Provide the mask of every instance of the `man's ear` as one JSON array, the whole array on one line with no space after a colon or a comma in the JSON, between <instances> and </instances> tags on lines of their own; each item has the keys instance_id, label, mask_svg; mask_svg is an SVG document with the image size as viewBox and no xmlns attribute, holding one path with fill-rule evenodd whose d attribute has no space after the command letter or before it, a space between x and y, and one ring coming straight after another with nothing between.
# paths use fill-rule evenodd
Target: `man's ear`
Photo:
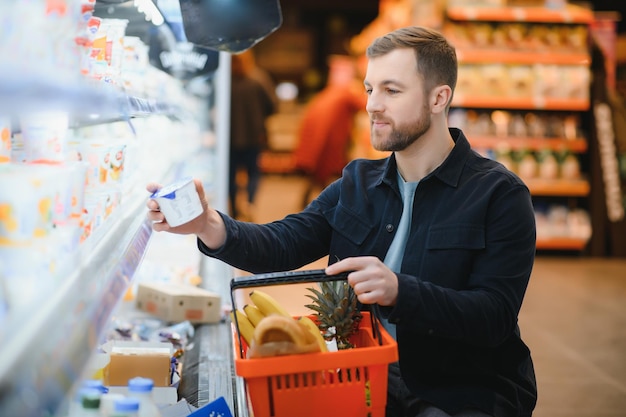
<instances>
[{"instance_id":1,"label":"man's ear","mask_svg":"<svg viewBox=\"0 0 626 417\"><path fill-rule=\"evenodd\" d=\"M430 95L432 112L435 113L445 112L448 105L452 97L452 89L447 85L440 85L433 88Z\"/></svg>"}]
</instances>

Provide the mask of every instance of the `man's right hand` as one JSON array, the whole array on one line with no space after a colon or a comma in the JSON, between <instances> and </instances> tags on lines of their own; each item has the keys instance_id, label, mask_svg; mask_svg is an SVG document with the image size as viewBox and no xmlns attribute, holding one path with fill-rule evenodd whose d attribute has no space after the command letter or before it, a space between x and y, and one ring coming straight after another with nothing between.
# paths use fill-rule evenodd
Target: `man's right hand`
<instances>
[{"instance_id":1,"label":"man's right hand","mask_svg":"<svg viewBox=\"0 0 626 417\"><path fill-rule=\"evenodd\" d=\"M149 199L146 205L149 210L146 217L151 221L153 230L157 232L165 231L170 233L186 235L187 234L195 234L208 247L212 249L216 249L220 247L225 243L226 237L226 232L224 223L219 213L215 210L209 207L208 201L201 181L198 179L194 179L194 183L202 205L203 211L199 216L192 220L179 226L173 227L169 225L164 215L160 210L158 202L153 199ZM162 185L155 183L149 183L146 187L147 191L151 194L160 189Z\"/></svg>"}]
</instances>

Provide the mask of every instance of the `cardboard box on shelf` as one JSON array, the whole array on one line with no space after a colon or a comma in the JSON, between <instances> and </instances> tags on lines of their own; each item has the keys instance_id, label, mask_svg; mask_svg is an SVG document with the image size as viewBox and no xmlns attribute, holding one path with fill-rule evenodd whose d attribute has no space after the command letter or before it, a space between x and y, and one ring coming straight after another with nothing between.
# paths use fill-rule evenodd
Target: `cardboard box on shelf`
<instances>
[{"instance_id":1,"label":"cardboard box on shelf","mask_svg":"<svg viewBox=\"0 0 626 417\"><path fill-rule=\"evenodd\" d=\"M110 360L103 373L104 385L109 386L126 386L129 379L136 377L149 378L153 380L155 387L170 387L171 365L171 360L174 350L172 344L167 342L123 341L114 340L106 343L103 347L104 351L109 354Z\"/></svg>"},{"instance_id":2,"label":"cardboard box on shelf","mask_svg":"<svg viewBox=\"0 0 626 417\"><path fill-rule=\"evenodd\" d=\"M174 283L138 283L136 303L138 309L145 311L163 320L170 322L177 322L188 321L192 323L215 323L221 320L221 299L219 295L191 285Z\"/></svg>"}]
</instances>

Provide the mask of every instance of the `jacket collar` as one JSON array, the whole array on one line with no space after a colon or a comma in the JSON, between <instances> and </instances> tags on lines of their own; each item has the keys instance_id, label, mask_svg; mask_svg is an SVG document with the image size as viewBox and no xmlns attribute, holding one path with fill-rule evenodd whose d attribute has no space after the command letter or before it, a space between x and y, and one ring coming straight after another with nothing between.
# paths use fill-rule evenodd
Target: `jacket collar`
<instances>
[{"instance_id":1,"label":"jacket collar","mask_svg":"<svg viewBox=\"0 0 626 417\"><path fill-rule=\"evenodd\" d=\"M466 161L471 150L470 144L461 130L457 128L449 128L450 133L455 143L455 145L448 156L441 165L423 179L422 181L430 179L432 177L436 177L444 183L453 187L457 186ZM387 159L386 164L378 181L377 186L383 182L399 192L397 182L397 164L394 152Z\"/></svg>"}]
</instances>

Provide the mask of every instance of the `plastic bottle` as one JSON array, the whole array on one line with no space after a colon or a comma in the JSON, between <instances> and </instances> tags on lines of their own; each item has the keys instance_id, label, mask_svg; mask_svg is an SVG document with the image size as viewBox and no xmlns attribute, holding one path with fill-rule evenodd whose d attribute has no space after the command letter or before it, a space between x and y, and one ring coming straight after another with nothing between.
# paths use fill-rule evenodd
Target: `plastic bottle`
<instances>
[{"instance_id":1,"label":"plastic bottle","mask_svg":"<svg viewBox=\"0 0 626 417\"><path fill-rule=\"evenodd\" d=\"M100 408L100 399L102 394L100 390L92 388L82 388L77 395L77 404L73 406L68 415L70 417L101 417Z\"/></svg>"},{"instance_id":2,"label":"plastic bottle","mask_svg":"<svg viewBox=\"0 0 626 417\"><path fill-rule=\"evenodd\" d=\"M102 395L100 405L101 412L103 416L108 417L114 413L114 409L115 401L125 398L125 395L118 393L113 393L109 392Z\"/></svg>"},{"instance_id":3,"label":"plastic bottle","mask_svg":"<svg viewBox=\"0 0 626 417\"><path fill-rule=\"evenodd\" d=\"M86 388L95 389L99 390L102 394L108 393L108 389L101 380L97 379L87 379L82 382L81 385L82 388Z\"/></svg>"},{"instance_id":4,"label":"plastic bottle","mask_svg":"<svg viewBox=\"0 0 626 417\"><path fill-rule=\"evenodd\" d=\"M109 417L138 417L140 403L137 398L126 397L124 398L120 398L115 400L113 410Z\"/></svg>"},{"instance_id":5,"label":"plastic bottle","mask_svg":"<svg viewBox=\"0 0 626 417\"><path fill-rule=\"evenodd\" d=\"M68 416L82 415L78 413L82 412L82 397L85 391L92 390L96 390L103 394L107 393L109 388L106 388L101 380L89 379L81 381L81 382L78 390L72 399L69 405Z\"/></svg>"},{"instance_id":6,"label":"plastic bottle","mask_svg":"<svg viewBox=\"0 0 626 417\"><path fill-rule=\"evenodd\" d=\"M154 381L149 378L136 377L129 380L128 385L128 397L139 399L140 403L138 417L161 417L161 413L153 398L152 393L154 385Z\"/></svg>"},{"instance_id":7,"label":"plastic bottle","mask_svg":"<svg viewBox=\"0 0 626 417\"><path fill-rule=\"evenodd\" d=\"M101 417L102 415L100 411L101 393L99 390L90 389L85 391L85 393L82 397L82 404L81 417Z\"/></svg>"}]
</instances>

